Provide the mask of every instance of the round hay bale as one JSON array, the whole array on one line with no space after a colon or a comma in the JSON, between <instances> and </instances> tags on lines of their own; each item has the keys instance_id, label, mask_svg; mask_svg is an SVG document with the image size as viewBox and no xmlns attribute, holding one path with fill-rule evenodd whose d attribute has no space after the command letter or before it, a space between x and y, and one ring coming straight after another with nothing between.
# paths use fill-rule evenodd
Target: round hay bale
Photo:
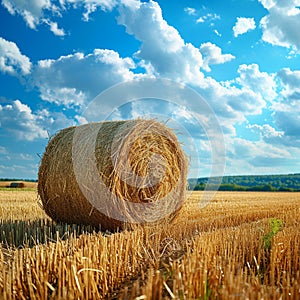
<instances>
[{"instance_id":1,"label":"round hay bale","mask_svg":"<svg viewBox=\"0 0 300 300\"><path fill-rule=\"evenodd\" d=\"M184 201L187 183L187 161L174 132L158 121L137 119L139 120L113 121L87 124L62 130L49 141L41 161L38 174L38 191L46 213L53 219L59 222L82 224L87 224L99 227L103 230L109 230L114 231L135 223L156 224L164 220L171 220L177 215Z\"/></svg>"}]
</instances>

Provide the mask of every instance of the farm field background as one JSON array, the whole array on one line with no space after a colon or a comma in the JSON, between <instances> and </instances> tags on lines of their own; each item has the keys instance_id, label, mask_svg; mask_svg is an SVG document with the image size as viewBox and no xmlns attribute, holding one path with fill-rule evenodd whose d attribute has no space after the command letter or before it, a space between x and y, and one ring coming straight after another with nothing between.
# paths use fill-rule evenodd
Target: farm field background
<instances>
[{"instance_id":1,"label":"farm field background","mask_svg":"<svg viewBox=\"0 0 300 300\"><path fill-rule=\"evenodd\" d=\"M5 188L9 188L11 184L12 183L17 182L21 182L23 184L23 188L28 189L36 189L37 187L37 182L23 181L4 181L0 180L0 187L1 189Z\"/></svg>"},{"instance_id":2,"label":"farm field background","mask_svg":"<svg viewBox=\"0 0 300 300\"><path fill-rule=\"evenodd\" d=\"M299 232L300 212L300 193L258 192L218 192L213 199L206 207L201 209L198 202L201 192L193 192L183 208L178 218L172 223L149 228L137 228L113 234L106 232L97 232L95 228L54 223L47 217L39 203L36 190L9 189L0 191L0 213L1 217L0 248L0 299L244 299L300 299L300 236Z\"/></svg>"}]
</instances>

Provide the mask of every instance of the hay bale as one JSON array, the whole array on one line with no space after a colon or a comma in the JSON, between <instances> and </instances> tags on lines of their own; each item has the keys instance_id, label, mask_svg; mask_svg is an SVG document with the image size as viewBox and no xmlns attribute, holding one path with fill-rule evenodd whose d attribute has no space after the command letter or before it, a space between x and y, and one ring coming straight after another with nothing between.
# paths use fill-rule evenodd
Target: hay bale
<instances>
[{"instance_id":1,"label":"hay bale","mask_svg":"<svg viewBox=\"0 0 300 300\"><path fill-rule=\"evenodd\" d=\"M9 187L12 188L24 188L24 183L22 182L11 182Z\"/></svg>"},{"instance_id":2,"label":"hay bale","mask_svg":"<svg viewBox=\"0 0 300 300\"><path fill-rule=\"evenodd\" d=\"M38 175L38 192L41 198L46 213L53 219L60 222L95 225L104 230L112 230L122 229L126 225L136 223L152 224L166 220L173 219L181 208L185 198L187 170L187 161L175 134L163 124L153 120L137 120L94 123L64 129L54 136L49 142L42 159Z\"/></svg>"}]
</instances>

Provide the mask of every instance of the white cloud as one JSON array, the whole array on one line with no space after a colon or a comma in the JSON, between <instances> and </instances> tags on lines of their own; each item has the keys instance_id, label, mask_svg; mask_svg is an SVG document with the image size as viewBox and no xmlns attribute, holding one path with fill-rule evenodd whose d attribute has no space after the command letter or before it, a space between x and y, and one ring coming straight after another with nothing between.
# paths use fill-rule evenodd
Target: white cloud
<instances>
[{"instance_id":1,"label":"white cloud","mask_svg":"<svg viewBox=\"0 0 300 300\"><path fill-rule=\"evenodd\" d=\"M239 65L237 78L223 82L219 82L211 77L205 77L201 70L210 71L210 65L224 63L234 59L234 55L222 53L222 49L209 42L201 45L199 49L184 41L177 30L163 19L161 9L155 1L143 2L132 0L109 1L105 0L94 1L62 0L58 2L44 1L32 1L2 0L9 13L22 15L29 27L35 28L42 22L47 23L51 31L58 36L65 36L65 31L52 18L71 8L82 9L84 20L88 21L92 13L98 9L109 11L118 5L120 14L118 22L126 27L126 31L140 41L141 45L135 55L136 65L130 57L121 57L117 51L96 48L91 54L75 53L55 59L40 60L33 70L33 80L43 100L67 107L74 106L83 107L99 93L114 84L142 76L158 76L170 78L190 85L203 96L216 112L227 140L230 157L231 170L244 168L254 172L255 168L273 170L275 164L279 166L296 155L289 150L300 145L300 111L299 107L300 93L300 71L282 70L275 75L260 71L257 64ZM47 110L33 111L18 99L8 104L0 106L1 126L18 138L32 141L36 139L48 137L47 130L53 135L56 130L76 123L82 124L88 120L77 114L72 121L61 112L51 112ZM31 64L29 59L23 55L15 44L0 38L0 70L15 75L19 73L25 75L31 73ZM239 123L246 126L248 115L259 115L267 105L272 105L274 125L248 125L248 129L258 133L261 140L255 142L236 138L236 127ZM274 0L259 0L271 11L265 20L264 34L273 29L271 20L275 15L273 10L288 7L287 3ZM178 119L188 116L189 110L197 111L198 103L191 103L187 101L187 110L183 109L175 111L172 107L151 107L153 112L172 113ZM255 28L254 18L238 18L233 32L237 36ZM131 108L132 116L138 116L142 111L149 112L148 108L135 103ZM221 17L217 15L207 14L199 18L197 22L210 22ZM287 14L292 18L299 13L293 6ZM137 66L145 69L146 74L133 74ZM289 47L296 44L282 39L279 34L277 43L284 41ZM186 8L185 12L192 15L197 12L190 8ZM119 118L123 116L121 111L116 111L115 117ZM104 103L111 108L113 103ZM0 153L7 149L0 147ZM195 134L201 135L199 129ZM215 29L216 35L221 34ZM279 97L277 91L281 88ZM106 106L100 109L106 110Z\"/></svg>"},{"instance_id":2,"label":"white cloud","mask_svg":"<svg viewBox=\"0 0 300 300\"><path fill-rule=\"evenodd\" d=\"M203 64L202 68L206 71L211 71L209 65L216 64L222 64L226 62L230 61L236 57L230 54L222 54L222 49L214 44L208 42L206 43L201 44L200 48L200 52L201 52L204 58L203 60Z\"/></svg>"},{"instance_id":3,"label":"white cloud","mask_svg":"<svg viewBox=\"0 0 300 300\"><path fill-rule=\"evenodd\" d=\"M79 125L83 124L87 124L88 122L86 118L82 116L78 115L75 115L75 118Z\"/></svg>"},{"instance_id":4,"label":"white cloud","mask_svg":"<svg viewBox=\"0 0 300 300\"><path fill-rule=\"evenodd\" d=\"M232 29L233 29L234 35L236 37L239 35L245 34L247 32L251 30L254 30L256 27L255 23L254 18L251 18L237 17L237 20L235 24Z\"/></svg>"},{"instance_id":5,"label":"white cloud","mask_svg":"<svg viewBox=\"0 0 300 300\"><path fill-rule=\"evenodd\" d=\"M120 8L120 15L118 18L118 22L126 27L127 33L132 34L138 39L143 42L152 42L159 34L162 37L153 45L161 50L165 47L168 47L164 50L167 52L175 52L179 50L184 46L184 42L175 28L167 24L167 23L163 18L161 9L158 3L152 1L150 2L140 3L140 5L135 7L131 7L127 6Z\"/></svg>"},{"instance_id":6,"label":"white cloud","mask_svg":"<svg viewBox=\"0 0 300 300\"><path fill-rule=\"evenodd\" d=\"M262 18L260 22L261 27L263 31L262 40L273 45L281 46L287 48L300 50L300 37L298 28L300 28L300 0L281 1L283 0L259 0L264 7L269 11L269 14Z\"/></svg>"},{"instance_id":7,"label":"white cloud","mask_svg":"<svg viewBox=\"0 0 300 300\"><path fill-rule=\"evenodd\" d=\"M187 14L192 15L196 15L196 9L194 8L189 7L185 7L184 10Z\"/></svg>"},{"instance_id":8,"label":"white cloud","mask_svg":"<svg viewBox=\"0 0 300 300\"><path fill-rule=\"evenodd\" d=\"M291 156L295 157L295 152L300 146L300 87L300 70L292 71L287 68L281 70L276 74L268 74L264 72L260 72L258 66L254 64L247 66L242 64L239 69L240 76L236 81L246 89L250 89L255 92L257 96L269 102L270 106L268 107L272 112L271 116L274 127L270 123L261 125L257 124L248 124L246 127L259 134L260 140L269 145L280 148L291 153ZM256 163L264 162L262 154ZM281 161L278 157L278 162L282 161L286 158L283 156Z\"/></svg>"},{"instance_id":9,"label":"white cloud","mask_svg":"<svg viewBox=\"0 0 300 300\"><path fill-rule=\"evenodd\" d=\"M273 102L272 108L276 113L280 111L283 117L283 113L287 115L285 116L291 120L287 120L287 125L293 118L294 120L293 114L300 114L300 71L298 70L293 71L288 68L284 68L277 73L277 78L279 79L281 88L280 93L280 98ZM295 126L298 128L300 126ZM290 114L290 117L287 116ZM300 131L299 136L300 138Z\"/></svg>"},{"instance_id":10,"label":"white cloud","mask_svg":"<svg viewBox=\"0 0 300 300\"><path fill-rule=\"evenodd\" d=\"M276 74L280 84L280 96L272 103L273 117L274 121L278 128L284 132L284 137L281 142L292 147L300 147L300 87L300 71L298 70L293 71L288 68L284 68Z\"/></svg>"},{"instance_id":11,"label":"white cloud","mask_svg":"<svg viewBox=\"0 0 300 300\"><path fill-rule=\"evenodd\" d=\"M261 4L267 9L270 9L271 8L275 5L276 1L272 0L260 0L258 1L262 3Z\"/></svg>"},{"instance_id":12,"label":"white cloud","mask_svg":"<svg viewBox=\"0 0 300 300\"><path fill-rule=\"evenodd\" d=\"M196 20L197 23L212 22L212 21L220 19L220 16L214 13L215 14L209 13L200 17Z\"/></svg>"},{"instance_id":13,"label":"white cloud","mask_svg":"<svg viewBox=\"0 0 300 300\"><path fill-rule=\"evenodd\" d=\"M259 125L257 124L250 124L246 127L256 132L258 132L261 136L263 138L270 139L275 138L279 138L283 137L284 133L283 131L277 131L275 128L268 124Z\"/></svg>"},{"instance_id":14,"label":"white cloud","mask_svg":"<svg viewBox=\"0 0 300 300\"><path fill-rule=\"evenodd\" d=\"M45 85L40 85L39 87L41 94L41 99L47 101L55 103L61 105L61 104L67 107L71 105L75 105L82 106L86 99L86 97L85 93L79 90L79 92L76 88L58 87L54 86L54 87L49 86L49 84L43 84Z\"/></svg>"},{"instance_id":15,"label":"white cloud","mask_svg":"<svg viewBox=\"0 0 300 300\"><path fill-rule=\"evenodd\" d=\"M134 75L131 70L136 67L131 58L121 58L118 53L112 50L100 49L95 49L92 53L85 55L82 53L78 53L62 56L56 60L43 60L39 62L34 71L34 80L41 93L41 99L66 106L71 106L73 105L80 106L84 105L85 101L91 100L100 92L114 84L128 80L133 79Z\"/></svg>"},{"instance_id":16,"label":"white cloud","mask_svg":"<svg viewBox=\"0 0 300 300\"><path fill-rule=\"evenodd\" d=\"M29 0L25 1L19 0L2 0L2 4L12 15L17 14L21 15L27 24L31 29L35 29L36 27L40 22L44 14L44 11L48 10L53 11L57 10L56 6L51 3L51 0Z\"/></svg>"},{"instance_id":17,"label":"white cloud","mask_svg":"<svg viewBox=\"0 0 300 300\"><path fill-rule=\"evenodd\" d=\"M94 12L99 8L104 11L110 11L117 5L119 1L115 0L60 0L59 2L52 0L2 0L2 5L7 9L9 13L13 15L18 14L22 16L28 27L32 29L36 29L39 24L44 23L48 24L50 29L55 35L60 36L65 35L64 29L59 28L58 24L52 20L53 16L60 17L62 16L62 12L71 7L76 9L79 8L84 8L83 19L88 22L90 14Z\"/></svg>"},{"instance_id":18,"label":"white cloud","mask_svg":"<svg viewBox=\"0 0 300 300\"><path fill-rule=\"evenodd\" d=\"M199 17L196 22L199 23L204 23L205 21L204 17Z\"/></svg>"},{"instance_id":19,"label":"white cloud","mask_svg":"<svg viewBox=\"0 0 300 300\"><path fill-rule=\"evenodd\" d=\"M140 49L135 54L151 76L161 76L193 85L213 107L221 120L223 128L226 133L234 135L236 122L240 123L245 121L247 115L259 114L266 105L264 98L259 92L252 91L249 83L245 83L243 78L245 71L240 73L240 78L232 82L221 83L209 77L205 78L201 71L201 67L209 68L209 64L223 63L234 58L229 54L223 54L220 48L213 44L209 43L202 45L202 51L206 53L204 65L201 51L191 44L184 41L176 29L168 24L163 18L159 5L154 1L149 2L127 1L120 9L119 23L125 26L128 33L133 35L142 42ZM76 53L61 57L55 60L43 60L39 62L34 71L34 81L40 92L43 100L66 106L83 106L100 92L114 84L138 77L132 71L136 66L131 58L121 58L118 53L112 50L95 49L93 53L88 54ZM259 76L260 72L254 72L252 77ZM196 107L198 103L190 103L192 108ZM236 86L237 82L241 84L241 89Z\"/></svg>"},{"instance_id":20,"label":"white cloud","mask_svg":"<svg viewBox=\"0 0 300 300\"><path fill-rule=\"evenodd\" d=\"M284 155L281 157L286 158L297 157L296 152L300 153L300 137L299 133L300 127L300 119L299 114L295 113L289 113L278 111L274 111L273 116L274 123L280 130L276 129L269 124L257 125L259 124L250 125L246 126L252 131L259 134L260 140L267 144L290 153L290 155Z\"/></svg>"},{"instance_id":21,"label":"white cloud","mask_svg":"<svg viewBox=\"0 0 300 300\"><path fill-rule=\"evenodd\" d=\"M219 33L217 29L215 29L214 32L217 36L221 37L223 35Z\"/></svg>"},{"instance_id":22,"label":"white cloud","mask_svg":"<svg viewBox=\"0 0 300 300\"><path fill-rule=\"evenodd\" d=\"M120 15L117 21L126 27L127 33L132 34L143 43L140 48L134 55L146 63L151 63L153 69L157 75L168 77L175 80L181 80L184 78L189 81L198 80L203 76L200 70L202 63L202 57L199 50L189 43L185 43L176 29L168 24L163 18L160 6L155 2L144 2L136 6L125 6L120 8Z\"/></svg>"},{"instance_id":23,"label":"white cloud","mask_svg":"<svg viewBox=\"0 0 300 300\"><path fill-rule=\"evenodd\" d=\"M273 75L266 72L260 72L258 64L254 64L246 65L244 64L239 66L238 71L240 77L236 81L243 86L248 88L253 91L260 94L266 101L271 101L277 97L277 93L276 88L277 88L275 79Z\"/></svg>"},{"instance_id":24,"label":"white cloud","mask_svg":"<svg viewBox=\"0 0 300 300\"><path fill-rule=\"evenodd\" d=\"M299 110L297 111L289 112L276 110L273 116L273 117L277 126L282 130L283 130L285 136L285 140L283 142L291 146L298 147L300 147L300 114Z\"/></svg>"},{"instance_id":25,"label":"white cloud","mask_svg":"<svg viewBox=\"0 0 300 300\"><path fill-rule=\"evenodd\" d=\"M144 2L139 5L131 7L121 7L120 12L119 23L125 25L128 33L133 35L142 42L140 49L135 56L151 66L151 74L168 78L192 85L207 101L213 108L220 119L222 127L225 133L235 135L235 124L245 122L247 115L254 115L262 113L262 109L266 107L266 102L261 94L253 91L248 86L244 85L237 87L237 81L221 83L210 77L205 77L201 70L203 66L208 68L209 63L219 63L227 61L233 58L230 54L222 54L221 49L212 44L207 44L202 47L202 51L206 50L207 58L206 65L204 66L201 50L184 41L176 29L171 26L163 19L161 10L157 3L153 2ZM192 103L188 103L190 109L197 111L198 103Z\"/></svg>"},{"instance_id":26,"label":"white cloud","mask_svg":"<svg viewBox=\"0 0 300 300\"><path fill-rule=\"evenodd\" d=\"M65 32L64 29L62 29L58 28L58 26L57 22L53 22L46 20L45 22L49 25L51 32L53 32L54 35L59 36L65 36Z\"/></svg>"},{"instance_id":27,"label":"white cloud","mask_svg":"<svg viewBox=\"0 0 300 300\"><path fill-rule=\"evenodd\" d=\"M226 172L233 174L241 174L241 169L248 174L256 174L280 172L289 172L295 163L294 158L295 151L286 147L282 147L282 145L274 145L262 139L258 141L252 141L241 138L234 138L226 140L227 158L226 166L227 165Z\"/></svg>"},{"instance_id":28,"label":"white cloud","mask_svg":"<svg viewBox=\"0 0 300 300\"><path fill-rule=\"evenodd\" d=\"M67 5L71 5L75 8L77 8L83 6L85 10L83 14L83 18L85 21L89 21L90 15L90 14L94 12L99 8L104 11L110 11L121 1L113 0L63 0L61 1L63 6Z\"/></svg>"},{"instance_id":29,"label":"white cloud","mask_svg":"<svg viewBox=\"0 0 300 300\"><path fill-rule=\"evenodd\" d=\"M58 130L70 126L77 124L76 120L69 119L61 112L49 112L48 110L44 109L33 112L28 105L23 103L19 100L14 100L4 105L0 105L0 121L1 119L0 127L13 136L17 139L31 141L42 138L43 139L48 138L48 133L52 135Z\"/></svg>"},{"instance_id":30,"label":"white cloud","mask_svg":"<svg viewBox=\"0 0 300 300\"><path fill-rule=\"evenodd\" d=\"M0 111L1 127L12 133L14 135L19 139L32 141L37 138L47 138L47 131L43 129L39 123L39 116L32 113L30 107L24 104L20 100L16 100L9 104L2 106L0 104Z\"/></svg>"},{"instance_id":31,"label":"white cloud","mask_svg":"<svg viewBox=\"0 0 300 300\"><path fill-rule=\"evenodd\" d=\"M223 126L230 128L237 123L241 123L245 121L247 115L254 115L261 114L262 110L266 105L266 103L263 98L259 93L256 93L247 87L243 87L239 88L235 86L235 82L227 82L222 84L210 77L204 79L200 87L199 91L203 96L212 106L218 117L223 118Z\"/></svg>"},{"instance_id":32,"label":"white cloud","mask_svg":"<svg viewBox=\"0 0 300 300\"><path fill-rule=\"evenodd\" d=\"M285 98L289 100L288 102L291 103L294 101L296 101L300 100L300 70L291 71L289 68L284 68L277 73L277 77L280 79L282 87L281 95Z\"/></svg>"},{"instance_id":33,"label":"white cloud","mask_svg":"<svg viewBox=\"0 0 300 300\"><path fill-rule=\"evenodd\" d=\"M22 54L19 49L17 45L14 42L8 41L0 37L0 70L4 73L8 73L11 75L18 75L20 72L22 75L26 75L30 73L31 69L31 63L28 57Z\"/></svg>"},{"instance_id":34,"label":"white cloud","mask_svg":"<svg viewBox=\"0 0 300 300\"><path fill-rule=\"evenodd\" d=\"M263 157L275 158L290 157L290 153L285 149L273 146L273 145L265 143L263 140L255 141L257 142L247 140L240 138L235 138L231 141L228 141L227 146L228 144L228 150L234 152L233 157L240 160L244 159L251 160L256 156Z\"/></svg>"}]
</instances>

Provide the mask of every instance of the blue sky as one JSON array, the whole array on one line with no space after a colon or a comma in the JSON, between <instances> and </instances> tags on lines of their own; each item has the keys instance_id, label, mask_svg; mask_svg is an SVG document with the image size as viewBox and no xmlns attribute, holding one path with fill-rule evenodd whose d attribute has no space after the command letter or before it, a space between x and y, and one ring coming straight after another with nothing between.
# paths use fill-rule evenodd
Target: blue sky
<instances>
[{"instance_id":1,"label":"blue sky","mask_svg":"<svg viewBox=\"0 0 300 300\"><path fill-rule=\"evenodd\" d=\"M62 128L86 122L84 113L90 102L100 93L118 83L146 78L165 78L192 88L207 101L215 113L223 131L226 150L226 165L225 174L251 174L294 173L300 171L300 34L300 0L219 0L193 1L83 0L27 0L1 0L0 10L0 177L29 178L36 179L39 161L50 136ZM211 150L207 141L201 134L192 117L198 107L198 103L184 99L180 108L153 100L146 103L137 101L121 108L115 107L115 103L103 103L103 111L99 113L99 121L114 110L113 118L131 119L135 117L159 114L173 119L188 131L193 139L183 138L188 153L191 140L196 146L200 163L197 170L191 165L190 176L209 176Z\"/></svg>"}]
</instances>

